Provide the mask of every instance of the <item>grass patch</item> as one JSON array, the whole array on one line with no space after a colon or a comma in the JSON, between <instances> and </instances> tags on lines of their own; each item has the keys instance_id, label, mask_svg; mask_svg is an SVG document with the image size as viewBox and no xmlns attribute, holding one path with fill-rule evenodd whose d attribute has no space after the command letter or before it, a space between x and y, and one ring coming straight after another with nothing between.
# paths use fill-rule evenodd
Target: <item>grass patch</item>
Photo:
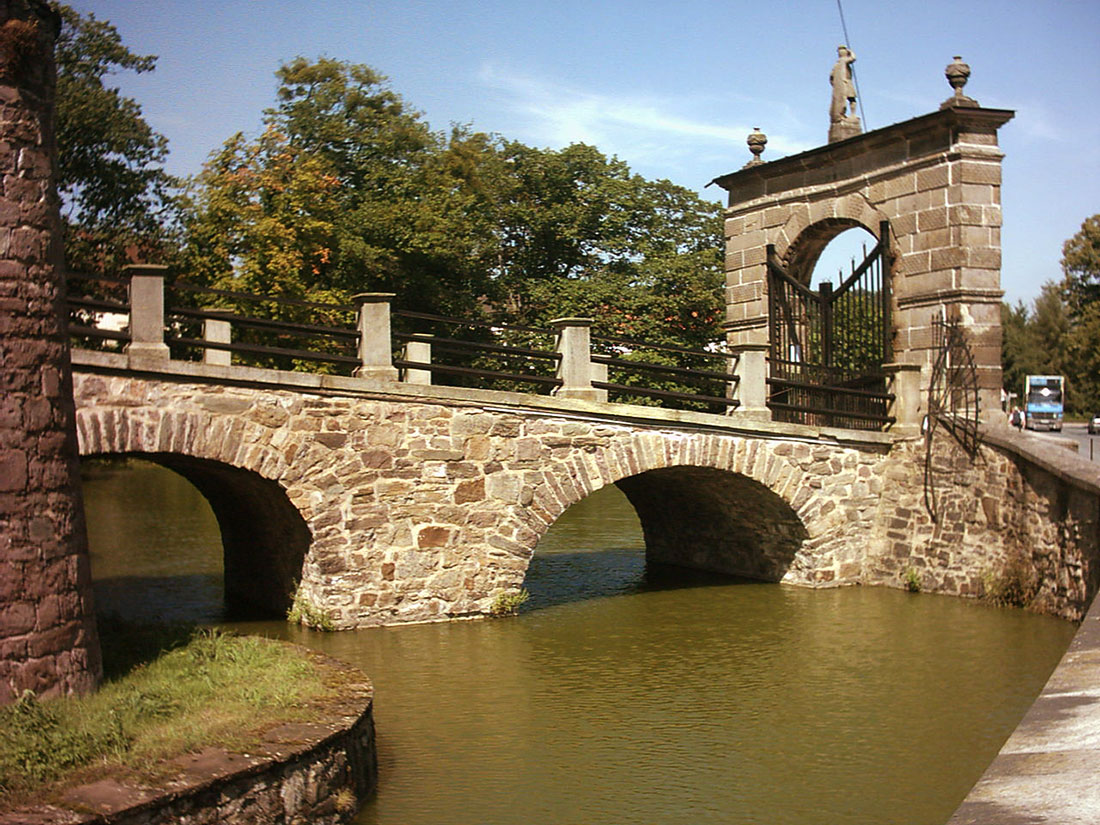
<instances>
[{"instance_id":1,"label":"grass patch","mask_svg":"<svg viewBox=\"0 0 1100 825\"><path fill-rule=\"evenodd\" d=\"M906 590L911 593L917 593L921 592L921 582L920 575L915 568L909 567L904 572L902 578Z\"/></svg>"},{"instance_id":2,"label":"grass patch","mask_svg":"<svg viewBox=\"0 0 1100 825\"><path fill-rule=\"evenodd\" d=\"M324 698L328 689L305 652L265 638L235 636L212 630L194 630L186 641L180 639L181 628L147 628L142 634L146 650L157 645L164 653L107 682L97 693L84 697L37 701L29 692L0 714L0 807L42 799L44 789L56 784L93 779L107 771L155 777L155 764L192 750L214 745L236 751L253 743L264 730L277 724L311 718L310 701ZM122 656L118 639L106 634L105 659L116 674L124 659L136 658L137 648Z\"/></svg>"},{"instance_id":3,"label":"grass patch","mask_svg":"<svg viewBox=\"0 0 1100 825\"><path fill-rule=\"evenodd\" d=\"M292 624L300 624L312 629L327 632L333 632L336 628L330 614L325 610L316 606L306 597L297 591L293 597L292 606L288 609L286 617L288 622Z\"/></svg>"}]
</instances>

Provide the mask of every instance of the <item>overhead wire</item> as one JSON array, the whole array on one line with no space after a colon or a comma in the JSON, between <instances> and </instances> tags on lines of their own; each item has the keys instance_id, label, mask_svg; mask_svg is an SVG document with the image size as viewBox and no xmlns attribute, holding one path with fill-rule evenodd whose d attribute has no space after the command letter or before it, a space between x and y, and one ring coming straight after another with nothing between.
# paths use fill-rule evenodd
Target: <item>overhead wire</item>
<instances>
[{"instance_id":1,"label":"overhead wire","mask_svg":"<svg viewBox=\"0 0 1100 825\"><path fill-rule=\"evenodd\" d=\"M868 126L863 107L863 97L859 88L857 76L854 65L848 64L852 74L853 83L855 87L857 99L861 115L862 126L864 131L868 130ZM837 0L837 6L839 14L846 46L850 49L852 44L848 34L844 15L841 0Z\"/></svg>"}]
</instances>

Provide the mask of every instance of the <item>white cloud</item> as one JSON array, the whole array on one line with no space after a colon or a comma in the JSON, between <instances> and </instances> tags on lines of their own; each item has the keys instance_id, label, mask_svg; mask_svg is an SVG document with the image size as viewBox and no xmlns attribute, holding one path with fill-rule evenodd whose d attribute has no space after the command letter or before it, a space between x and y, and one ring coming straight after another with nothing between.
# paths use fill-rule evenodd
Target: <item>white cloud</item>
<instances>
[{"instance_id":1,"label":"white cloud","mask_svg":"<svg viewBox=\"0 0 1100 825\"><path fill-rule=\"evenodd\" d=\"M499 97L501 105L519 120L517 137L529 142L557 147L576 142L589 143L638 167L656 166L662 169L661 176L673 176L673 170L715 163L718 175L731 170L751 157L744 141L755 125L722 118L721 113L729 110L731 101L717 102L688 97L663 98L643 93L613 94L580 89L485 64L477 79ZM773 159L810 148L814 144L779 133L768 135L767 157ZM785 108L746 99L736 101L737 109L768 108L774 120L793 121L793 116Z\"/></svg>"}]
</instances>

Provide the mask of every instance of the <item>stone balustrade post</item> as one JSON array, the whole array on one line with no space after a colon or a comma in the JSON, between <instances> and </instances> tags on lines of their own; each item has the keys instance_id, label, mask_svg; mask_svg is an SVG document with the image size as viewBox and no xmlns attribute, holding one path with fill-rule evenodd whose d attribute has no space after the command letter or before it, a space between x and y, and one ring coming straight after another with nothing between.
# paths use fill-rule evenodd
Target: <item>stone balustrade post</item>
<instances>
[{"instance_id":1,"label":"stone balustrade post","mask_svg":"<svg viewBox=\"0 0 1100 825\"><path fill-rule=\"evenodd\" d=\"M122 271L130 277L129 295L130 299L130 341L124 350L129 356L150 359L165 360L170 358L169 348L164 341L164 277L168 268L162 265L139 264L124 267Z\"/></svg>"},{"instance_id":2,"label":"stone balustrade post","mask_svg":"<svg viewBox=\"0 0 1100 825\"><path fill-rule=\"evenodd\" d=\"M404 353L404 360L420 364L431 364L432 350L431 342L427 340L414 340L406 342ZM406 367L403 379L404 383L419 385L432 385L432 379L431 370Z\"/></svg>"},{"instance_id":3,"label":"stone balustrade post","mask_svg":"<svg viewBox=\"0 0 1100 825\"><path fill-rule=\"evenodd\" d=\"M226 318L204 318L203 323L203 339L208 342L219 344L230 344L232 340L232 333L231 322ZM208 347L203 350L203 364L215 366L230 366L232 361L232 353L228 350ZM221 312L216 308L205 308L206 312Z\"/></svg>"},{"instance_id":4,"label":"stone balustrade post","mask_svg":"<svg viewBox=\"0 0 1100 825\"><path fill-rule=\"evenodd\" d=\"M363 293L352 296L358 310L358 323L359 341L358 352L360 364L353 372L353 376L375 380L396 382L398 378L398 371L393 365L391 343L390 300L395 297L393 293Z\"/></svg>"},{"instance_id":5,"label":"stone balustrade post","mask_svg":"<svg viewBox=\"0 0 1100 825\"><path fill-rule=\"evenodd\" d=\"M894 417L895 421L891 428L893 432L904 435L920 435L923 412L921 408L921 366L916 364L891 363L883 366L890 376L888 390L895 396L887 413Z\"/></svg>"},{"instance_id":6,"label":"stone balustrade post","mask_svg":"<svg viewBox=\"0 0 1100 825\"><path fill-rule=\"evenodd\" d=\"M737 378L734 397L739 401L739 406L728 408L729 413L761 420L771 420L771 413L767 406L767 344L743 344L732 349L737 355L733 373Z\"/></svg>"},{"instance_id":7,"label":"stone balustrade post","mask_svg":"<svg viewBox=\"0 0 1100 825\"><path fill-rule=\"evenodd\" d=\"M564 382L552 392L556 397L595 401L607 401L607 393L592 386L592 380L599 380L594 370L595 365L591 361L590 329L594 321L588 318L558 318L549 323L557 334L556 350L561 356L556 375Z\"/></svg>"}]
</instances>

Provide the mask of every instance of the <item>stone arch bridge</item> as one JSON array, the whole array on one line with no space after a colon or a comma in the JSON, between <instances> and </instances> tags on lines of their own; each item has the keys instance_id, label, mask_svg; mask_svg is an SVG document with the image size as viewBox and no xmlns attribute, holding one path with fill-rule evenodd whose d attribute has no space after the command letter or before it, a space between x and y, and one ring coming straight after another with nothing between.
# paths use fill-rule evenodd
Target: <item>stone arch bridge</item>
<instances>
[{"instance_id":1,"label":"stone arch bridge","mask_svg":"<svg viewBox=\"0 0 1100 825\"><path fill-rule=\"evenodd\" d=\"M901 585L915 574L926 590L977 596L989 570L1049 541L1042 558L1045 610L1077 616L1094 590L1095 513L1091 541L1067 528L1066 513L1083 523L1096 507L1007 452L989 447L977 464L944 448L939 508L945 515L934 525L923 506L923 448L917 440L885 433L826 429L733 417L591 401L169 361L130 363L125 354L75 351L74 358L78 437L82 456L142 456L187 476L210 501L223 535L227 601L285 612L294 592L341 628L485 615L498 595L520 588L539 539L568 507L606 484L617 484L636 509L644 531L647 560L814 587L859 584Z\"/></svg>"}]
</instances>

